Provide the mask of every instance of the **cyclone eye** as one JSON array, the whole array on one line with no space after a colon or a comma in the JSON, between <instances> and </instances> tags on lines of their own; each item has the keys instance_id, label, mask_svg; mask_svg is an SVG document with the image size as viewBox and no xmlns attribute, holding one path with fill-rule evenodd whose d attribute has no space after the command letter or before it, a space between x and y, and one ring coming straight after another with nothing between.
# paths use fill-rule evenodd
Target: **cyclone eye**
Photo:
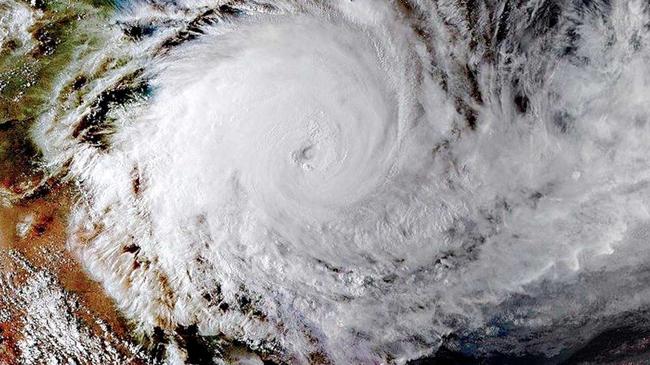
<instances>
[{"instance_id":1,"label":"cyclone eye","mask_svg":"<svg viewBox=\"0 0 650 365\"><path fill-rule=\"evenodd\" d=\"M292 155L292 160L301 168L306 171L311 171L314 167L310 164L310 160L315 159L316 149L314 145L308 144L310 145L305 146L296 151Z\"/></svg>"}]
</instances>

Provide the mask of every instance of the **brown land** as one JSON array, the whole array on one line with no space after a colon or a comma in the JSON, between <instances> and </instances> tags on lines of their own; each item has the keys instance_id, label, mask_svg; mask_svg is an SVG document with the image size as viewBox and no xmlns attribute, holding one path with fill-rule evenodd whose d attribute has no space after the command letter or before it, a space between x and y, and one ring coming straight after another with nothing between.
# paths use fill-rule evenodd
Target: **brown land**
<instances>
[{"instance_id":1,"label":"brown land","mask_svg":"<svg viewBox=\"0 0 650 365\"><path fill-rule=\"evenodd\" d=\"M0 275L11 275L19 286L26 281L30 273L24 268L25 264L37 270L44 270L55 275L59 285L80 304L74 315L96 336L105 336L105 332L98 326L97 319L108 325L109 330L116 338L130 342L128 325L100 285L89 278L74 255L66 249L66 234L70 210L76 196L72 188L61 184L54 178L34 193L24 197L20 196L43 179L43 174L33 168L28 156L19 154L28 151L20 147L20 143L9 140L16 135L0 131L0 143L13 148L16 153L0 154ZM8 310L11 315L10 320L0 318L0 364L16 364L19 356L16 344L21 338L24 310L16 307L0 297L0 309ZM14 197L11 202L7 202L6 196ZM16 258L23 261L21 267Z\"/></svg>"}]
</instances>

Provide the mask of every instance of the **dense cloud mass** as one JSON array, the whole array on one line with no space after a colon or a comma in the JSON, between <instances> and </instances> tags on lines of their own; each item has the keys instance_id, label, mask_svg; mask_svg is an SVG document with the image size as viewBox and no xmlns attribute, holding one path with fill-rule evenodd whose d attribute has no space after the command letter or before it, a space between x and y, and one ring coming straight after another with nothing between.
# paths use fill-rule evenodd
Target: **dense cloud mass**
<instances>
[{"instance_id":1,"label":"dense cloud mass","mask_svg":"<svg viewBox=\"0 0 650 365\"><path fill-rule=\"evenodd\" d=\"M146 333L194 328L203 336L221 335L277 361L295 363L401 363L434 354L443 345L476 357L494 354L564 359L598 333L628 320L648 306L647 266L650 231L650 55L649 44L650 10L644 1L397 1L338 1L140 2L126 4L103 34L107 47L80 56L75 69L101 78L57 99L63 106L43 116L33 132L52 170L64 169L81 192L69 230L69 245L127 315ZM188 351L172 339L168 341L167 361L187 361ZM60 85L75 82L73 71Z\"/></svg>"}]
</instances>

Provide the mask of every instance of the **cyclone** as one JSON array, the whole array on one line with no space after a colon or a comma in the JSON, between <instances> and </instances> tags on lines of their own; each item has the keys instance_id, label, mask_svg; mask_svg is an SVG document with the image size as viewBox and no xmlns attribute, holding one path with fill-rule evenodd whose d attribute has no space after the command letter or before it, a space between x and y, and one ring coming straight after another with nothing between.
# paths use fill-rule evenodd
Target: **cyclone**
<instances>
[{"instance_id":1,"label":"cyclone","mask_svg":"<svg viewBox=\"0 0 650 365\"><path fill-rule=\"evenodd\" d=\"M205 179L206 189L224 189L207 182L235 179L254 207L276 224L300 226L315 225L334 217L338 211L358 202L387 180L399 145L400 124L404 124L405 105L400 105L398 90L392 89L399 81L381 61L373 48L373 40L361 31L342 24L331 24L299 18L263 20L263 25L253 24L242 26L236 32L204 40L188 49L180 49L182 55L161 73L160 88L165 95L160 95L160 115L169 127L163 127L156 121L157 129L170 131L174 137L154 132L155 138L170 139L179 149L166 152L174 159L171 171L179 171L183 185L190 179ZM195 171L195 165L210 166L208 171ZM188 80L188 74L203 70ZM221 157L208 163L213 156Z\"/></svg>"},{"instance_id":2,"label":"cyclone","mask_svg":"<svg viewBox=\"0 0 650 365\"><path fill-rule=\"evenodd\" d=\"M557 360L598 332L595 326L571 333L593 315L606 323L650 302L643 280L650 218L647 132L650 110L641 95L649 95L647 35L642 31L649 18L647 6L635 1L585 9L584 5L529 2L520 8L415 2L238 2L234 5L151 4L139 1L123 9L108 40L120 41L133 32L131 48L109 47L105 64L90 56L76 66L93 75L110 63L114 68L84 90L83 102L44 114L33 134L52 170L63 171L79 192L69 227L68 246L142 332L166 334L168 362L189 362L178 333L191 328L202 336L220 336L281 363L328 364L405 363L431 354L451 342L461 351L478 341L485 353L520 353L529 351ZM634 300L612 300L608 290L620 296L634 296ZM618 274L630 278L624 286L613 283ZM128 100L127 106L116 106L118 97Z\"/></svg>"},{"instance_id":3,"label":"cyclone","mask_svg":"<svg viewBox=\"0 0 650 365\"><path fill-rule=\"evenodd\" d=\"M404 257L421 238L398 232L390 222L376 233L378 219L398 220L409 214L423 226L430 217L424 205L414 209L394 185L408 159L429 152L429 146L412 142L417 123L414 52L407 35L390 36L384 29L315 11L312 15L260 15L233 25L210 28L198 41L186 44L161 57L148 72L153 90L147 114L139 122L116 132L110 156L96 167L110 172L104 188L92 172L89 178L94 204L114 194L131 193L116 203L120 210L103 216L106 227L88 248L80 237L88 236L82 227L71 242L84 255L98 255L103 241L113 246L117 237L125 237L125 251L135 251L136 271L130 263L117 271L131 281L140 276L140 262L158 267L152 289L167 299L162 305L132 291L140 285L129 284L116 288L136 317L147 313L149 326L198 323L205 333L222 333L283 348L290 355L307 362L311 355L367 362L378 357L373 342L363 341L353 347L345 344L354 336L350 328L358 313L372 309L354 302L370 295L381 295L385 288L366 288L367 282L393 277ZM114 189L115 177L124 172L127 189ZM440 250L435 244L420 253L432 257ZM334 348L349 349L335 352L320 341L332 341ZM86 220L90 212L79 209L79 220ZM134 223L132 232L121 231L129 221ZM242 308L241 301L252 301L251 308ZM416 191L422 184L411 184L405 188ZM362 328L372 317L353 325ZM102 262L93 256L87 262Z\"/></svg>"}]
</instances>

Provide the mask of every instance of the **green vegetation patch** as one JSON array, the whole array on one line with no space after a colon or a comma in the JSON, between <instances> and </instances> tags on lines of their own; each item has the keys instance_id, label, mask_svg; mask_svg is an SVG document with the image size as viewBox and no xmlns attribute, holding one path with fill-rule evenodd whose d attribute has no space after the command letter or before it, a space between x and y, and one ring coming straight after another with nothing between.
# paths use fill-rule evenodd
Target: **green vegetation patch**
<instances>
[{"instance_id":1,"label":"green vegetation patch","mask_svg":"<svg viewBox=\"0 0 650 365\"><path fill-rule=\"evenodd\" d=\"M20 50L19 40L7 41L0 50L0 181L3 185L19 183L12 176L32 175L36 173L34 169L39 156L33 145L29 140L29 130L34 121L56 101L57 97L53 91L57 79L67 70L77 57L101 49L101 31L115 9L115 4L111 1L85 0L38 0L22 2L34 10L35 14L42 14L29 29L34 41L34 47Z\"/></svg>"}]
</instances>

